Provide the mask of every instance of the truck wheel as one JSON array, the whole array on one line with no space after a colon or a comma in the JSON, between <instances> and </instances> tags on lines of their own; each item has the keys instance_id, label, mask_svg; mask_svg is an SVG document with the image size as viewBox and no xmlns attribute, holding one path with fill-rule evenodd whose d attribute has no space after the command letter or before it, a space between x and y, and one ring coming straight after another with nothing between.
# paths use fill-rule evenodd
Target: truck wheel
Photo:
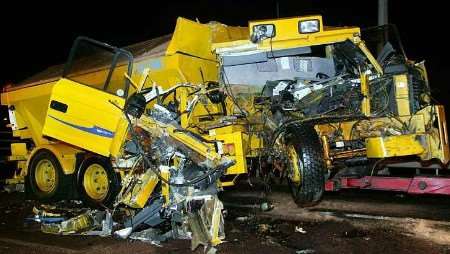
<instances>
[{"instance_id":1,"label":"truck wheel","mask_svg":"<svg viewBox=\"0 0 450 254\"><path fill-rule=\"evenodd\" d=\"M83 161L78 172L77 183L78 190L83 202L92 207L99 207L108 206L112 204L120 188L120 178L118 173L113 170L110 162L107 158L95 157L90 157Z\"/></svg>"},{"instance_id":2,"label":"truck wheel","mask_svg":"<svg viewBox=\"0 0 450 254\"><path fill-rule=\"evenodd\" d=\"M27 180L31 198L34 198L43 201L51 201L68 198L70 184L71 176L64 174L61 166L57 158L49 150L43 149L34 154L30 161L28 169Z\"/></svg>"},{"instance_id":3,"label":"truck wheel","mask_svg":"<svg viewBox=\"0 0 450 254\"><path fill-rule=\"evenodd\" d=\"M284 138L289 162L287 167L288 175L288 181L295 203L300 207L308 207L317 204L320 200L324 192L325 178L326 171L323 156L323 151L321 143L316 132L313 127L308 127L302 126L294 130L290 130Z\"/></svg>"}]
</instances>

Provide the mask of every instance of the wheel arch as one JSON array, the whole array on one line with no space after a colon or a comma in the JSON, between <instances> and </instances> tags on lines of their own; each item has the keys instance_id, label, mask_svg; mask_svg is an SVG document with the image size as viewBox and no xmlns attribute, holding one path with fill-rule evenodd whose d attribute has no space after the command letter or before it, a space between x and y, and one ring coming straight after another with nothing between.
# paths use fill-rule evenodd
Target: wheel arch
<instances>
[{"instance_id":1,"label":"wheel arch","mask_svg":"<svg viewBox=\"0 0 450 254\"><path fill-rule=\"evenodd\" d=\"M49 152L54 155L60 164L63 171L64 175L74 174L77 169L77 154L83 151L66 144L59 143L57 144L47 144L38 146L33 149L28 157L26 164L26 176L28 174L30 163L35 155L40 151L45 150Z\"/></svg>"}]
</instances>

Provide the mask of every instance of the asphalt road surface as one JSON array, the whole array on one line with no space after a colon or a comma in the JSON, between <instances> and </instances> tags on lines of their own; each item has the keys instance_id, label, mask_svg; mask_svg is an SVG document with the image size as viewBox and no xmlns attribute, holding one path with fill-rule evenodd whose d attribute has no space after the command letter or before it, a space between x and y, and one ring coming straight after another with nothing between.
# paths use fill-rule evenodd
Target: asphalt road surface
<instances>
[{"instance_id":1,"label":"asphalt road surface","mask_svg":"<svg viewBox=\"0 0 450 254\"><path fill-rule=\"evenodd\" d=\"M297 208L291 200L290 195L283 186L276 188L268 195L254 187L243 186L226 192L222 196L226 209L226 242L218 246L217 253L379 253L450 253L450 199L443 197L415 197L383 192L347 192L326 194L322 202L313 208L303 209ZM175 253L191 253L189 240L172 240L162 243L162 247L143 242L88 236L59 236L40 233L39 224L25 223L24 219L32 214L31 209L36 203L32 201L26 201L22 193L9 193L1 192L0 197L0 253ZM263 212L259 208L261 204L268 201L274 205L272 210ZM201 247L193 253L205 253Z\"/></svg>"}]
</instances>

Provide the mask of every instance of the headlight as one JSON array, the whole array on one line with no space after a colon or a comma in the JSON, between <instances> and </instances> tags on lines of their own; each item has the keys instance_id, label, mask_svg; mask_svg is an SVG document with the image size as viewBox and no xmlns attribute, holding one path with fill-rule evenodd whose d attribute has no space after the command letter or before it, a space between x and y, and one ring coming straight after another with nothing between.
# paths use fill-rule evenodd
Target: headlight
<instances>
[{"instance_id":1,"label":"headlight","mask_svg":"<svg viewBox=\"0 0 450 254\"><path fill-rule=\"evenodd\" d=\"M265 24L263 25L257 25L253 26L253 32L251 37L251 41L255 43L260 41L264 39L271 38L275 37L275 26L272 24Z\"/></svg>"},{"instance_id":2,"label":"headlight","mask_svg":"<svg viewBox=\"0 0 450 254\"><path fill-rule=\"evenodd\" d=\"M303 34L308 33L312 33L319 32L320 28L320 24L319 20L315 19L316 20L310 20L300 21L299 24L299 32Z\"/></svg>"}]
</instances>

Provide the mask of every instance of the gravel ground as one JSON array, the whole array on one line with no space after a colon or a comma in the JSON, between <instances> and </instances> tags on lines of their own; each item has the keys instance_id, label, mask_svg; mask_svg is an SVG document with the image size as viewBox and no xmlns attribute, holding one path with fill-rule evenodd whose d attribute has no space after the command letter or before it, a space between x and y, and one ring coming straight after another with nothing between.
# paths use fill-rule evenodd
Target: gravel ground
<instances>
[{"instance_id":1,"label":"gravel ground","mask_svg":"<svg viewBox=\"0 0 450 254\"><path fill-rule=\"evenodd\" d=\"M218 246L217 253L382 253L450 253L450 233L450 217L450 202L443 198L431 197L410 197L391 193L369 192L349 192L337 194L326 194L321 204L309 209L299 209L291 202L289 194L281 187L275 190L267 197L260 192L244 186L227 192L222 197L227 208L226 225L226 242ZM191 253L189 240L172 240L164 243L159 247L147 243L89 236L56 236L41 233L37 224L24 223L24 218L29 217L35 202L24 200L24 195L20 193L7 194L3 192L0 196L0 253L179 253ZM256 208L260 202L268 199L275 205L273 210L263 213ZM203 249L199 248L193 253L204 253Z\"/></svg>"}]
</instances>

